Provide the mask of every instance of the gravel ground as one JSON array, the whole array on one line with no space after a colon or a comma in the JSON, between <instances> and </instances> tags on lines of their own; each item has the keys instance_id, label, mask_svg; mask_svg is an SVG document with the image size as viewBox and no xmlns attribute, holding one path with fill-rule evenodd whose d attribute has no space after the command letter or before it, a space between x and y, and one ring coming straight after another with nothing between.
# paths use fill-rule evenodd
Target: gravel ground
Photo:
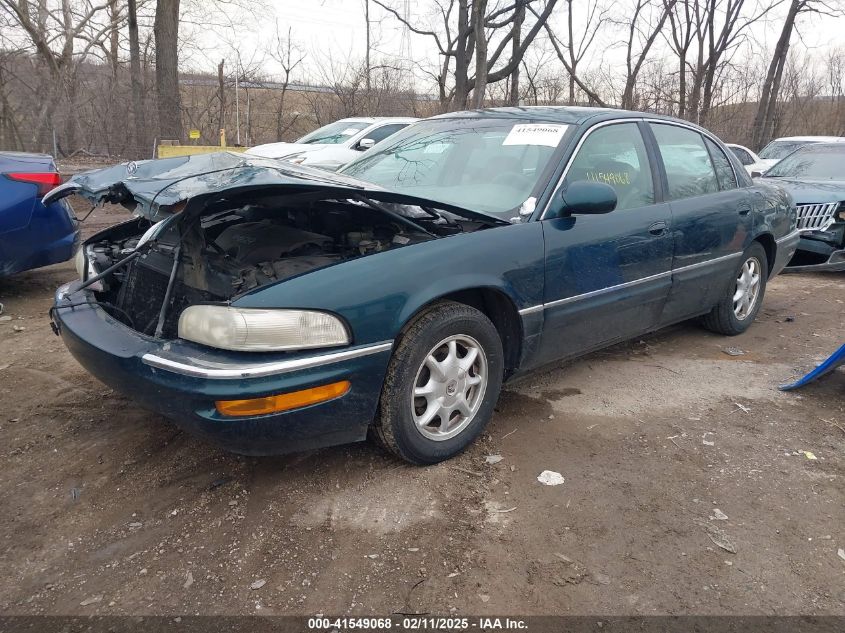
<instances>
[{"instance_id":1,"label":"gravel ground","mask_svg":"<svg viewBox=\"0 0 845 633\"><path fill-rule=\"evenodd\" d=\"M775 385L807 370L844 341L845 275L782 276L770 282L764 307L750 332L728 340L686 323L533 375L507 386L483 440L453 461L428 468L408 467L367 443L273 458L240 458L197 440L88 376L50 331L47 313L55 287L75 276L70 262L0 280L0 297L11 320L0 321L0 444L5 452L0 478L3 499L0 514L0 612L7 614L385 614L401 612L448 614L845 614L845 538L844 371L796 393L779 393ZM99 209L86 224L87 234L119 219L115 212ZM566 481L552 488L536 481L542 470L558 471ZM730 346L745 352L734 357L723 351ZM488 454L503 457L497 464L486 464Z\"/></svg>"}]
</instances>

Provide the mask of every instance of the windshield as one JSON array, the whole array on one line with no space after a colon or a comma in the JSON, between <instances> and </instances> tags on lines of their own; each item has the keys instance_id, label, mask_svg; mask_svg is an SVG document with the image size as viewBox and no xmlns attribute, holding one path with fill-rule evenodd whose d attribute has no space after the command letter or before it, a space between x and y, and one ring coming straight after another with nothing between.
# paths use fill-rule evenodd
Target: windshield
<instances>
[{"instance_id":1,"label":"windshield","mask_svg":"<svg viewBox=\"0 0 845 633\"><path fill-rule=\"evenodd\" d=\"M344 142L362 130L371 125L369 122L353 122L341 120L322 127L298 139L295 143L306 144L339 144Z\"/></svg>"},{"instance_id":2,"label":"windshield","mask_svg":"<svg viewBox=\"0 0 845 633\"><path fill-rule=\"evenodd\" d=\"M766 172L766 177L789 177L822 180L845 180L845 147L829 146L812 146L804 148L785 158Z\"/></svg>"},{"instance_id":3,"label":"windshield","mask_svg":"<svg viewBox=\"0 0 845 633\"><path fill-rule=\"evenodd\" d=\"M796 150L811 143L811 141L772 141L763 148L759 155L760 159L782 159Z\"/></svg>"},{"instance_id":4,"label":"windshield","mask_svg":"<svg viewBox=\"0 0 845 633\"><path fill-rule=\"evenodd\" d=\"M485 213L499 215L511 214L533 195L543 173L567 129L568 125L547 123L532 123L516 120L468 118L464 119L435 119L414 124L385 141L385 146L370 152L341 169L342 173L379 185L391 190Z\"/></svg>"}]
</instances>

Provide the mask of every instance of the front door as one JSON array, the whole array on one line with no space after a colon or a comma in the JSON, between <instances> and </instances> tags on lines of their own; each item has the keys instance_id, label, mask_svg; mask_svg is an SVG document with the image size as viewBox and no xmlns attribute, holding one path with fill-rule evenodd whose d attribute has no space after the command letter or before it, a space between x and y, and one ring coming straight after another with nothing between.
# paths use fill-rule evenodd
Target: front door
<instances>
[{"instance_id":1,"label":"front door","mask_svg":"<svg viewBox=\"0 0 845 633\"><path fill-rule=\"evenodd\" d=\"M545 247L545 292L543 332L539 362L545 362L571 356L648 331L658 323L671 284L672 238L672 219L669 204L655 202L656 178L652 167L654 162L643 140L640 123L630 121L601 125L589 131L566 172L563 187L578 180L605 182L615 189L618 201L615 211L602 215L581 215L543 220Z\"/></svg>"}]
</instances>

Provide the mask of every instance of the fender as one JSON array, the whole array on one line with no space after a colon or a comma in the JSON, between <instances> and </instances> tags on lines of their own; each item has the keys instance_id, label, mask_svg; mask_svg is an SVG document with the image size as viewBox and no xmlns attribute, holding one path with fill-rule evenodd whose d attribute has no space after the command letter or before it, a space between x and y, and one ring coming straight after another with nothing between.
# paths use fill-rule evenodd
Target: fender
<instances>
[{"instance_id":1,"label":"fender","mask_svg":"<svg viewBox=\"0 0 845 633\"><path fill-rule=\"evenodd\" d=\"M408 320L424 306L441 297L458 291L483 287L494 288L506 294L519 310L542 302L544 287L544 254L542 225L538 221L490 228L433 240L344 262L255 290L235 300L232 304L239 307L268 308L304 308L334 312L351 324L355 344L374 343L396 337Z\"/></svg>"}]
</instances>

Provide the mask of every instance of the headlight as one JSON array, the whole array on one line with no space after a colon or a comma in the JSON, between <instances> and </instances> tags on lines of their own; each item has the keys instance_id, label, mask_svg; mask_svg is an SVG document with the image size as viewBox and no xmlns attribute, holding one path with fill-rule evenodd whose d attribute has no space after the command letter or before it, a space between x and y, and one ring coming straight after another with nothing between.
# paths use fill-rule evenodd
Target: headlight
<instances>
[{"instance_id":1,"label":"headlight","mask_svg":"<svg viewBox=\"0 0 845 633\"><path fill-rule=\"evenodd\" d=\"M240 351L280 351L339 346L349 344L350 340L347 330L340 319L327 313L303 310L271 309L243 309L227 306L197 305L188 307L180 315L178 326L178 337L217 348Z\"/></svg>"},{"instance_id":2,"label":"headlight","mask_svg":"<svg viewBox=\"0 0 845 633\"><path fill-rule=\"evenodd\" d=\"M87 258L85 254L85 247L83 244L77 251L74 257L75 268L80 280L85 280L88 265Z\"/></svg>"}]
</instances>

